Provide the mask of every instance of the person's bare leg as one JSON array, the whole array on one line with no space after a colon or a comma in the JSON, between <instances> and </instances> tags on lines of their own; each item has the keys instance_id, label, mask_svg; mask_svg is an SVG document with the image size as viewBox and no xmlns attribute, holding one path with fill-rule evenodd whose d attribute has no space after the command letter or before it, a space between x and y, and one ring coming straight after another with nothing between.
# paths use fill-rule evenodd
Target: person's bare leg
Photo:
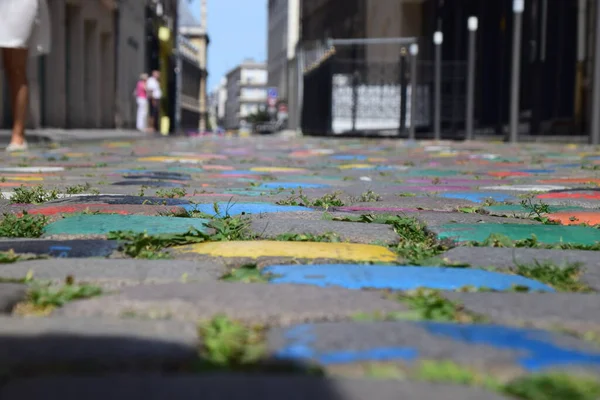
<instances>
[{"instance_id":1,"label":"person's bare leg","mask_svg":"<svg viewBox=\"0 0 600 400\"><path fill-rule=\"evenodd\" d=\"M27 73L28 49L14 48L9 49L5 48L3 54L4 67L9 84L13 114L13 124L11 144L20 145L24 143L25 139L25 129L27 114L29 90L28 86Z\"/></svg>"}]
</instances>

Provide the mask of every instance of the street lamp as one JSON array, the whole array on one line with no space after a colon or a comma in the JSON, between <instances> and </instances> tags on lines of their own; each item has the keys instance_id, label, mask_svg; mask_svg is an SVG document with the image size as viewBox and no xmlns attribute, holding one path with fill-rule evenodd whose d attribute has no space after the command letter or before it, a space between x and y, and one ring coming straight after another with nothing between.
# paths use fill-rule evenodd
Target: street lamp
<instances>
[{"instance_id":1,"label":"street lamp","mask_svg":"<svg viewBox=\"0 0 600 400\"><path fill-rule=\"evenodd\" d=\"M410 119L409 140L415 140L416 136L416 107L417 85L417 57L419 52L419 48L418 44L414 43L409 46L409 52L411 56L411 102Z\"/></svg>"},{"instance_id":2,"label":"street lamp","mask_svg":"<svg viewBox=\"0 0 600 400\"><path fill-rule=\"evenodd\" d=\"M465 140L473 140L474 101L475 82L476 38L476 33L478 29L478 17L471 17L468 19L469 41L468 63L467 82L467 92L466 127Z\"/></svg>"},{"instance_id":3,"label":"street lamp","mask_svg":"<svg viewBox=\"0 0 600 400\"><path fill-rule=\"evenodd\" d=\"M436 31L433 36L433 40L435 47L435 74L434 83L435 87L434 98L434 140L441 140L441 85L442 75L441 71L442 67L442 53L443 33L440 31Z\"/></svg>"},{"instance_id":4,"label":"street lamp","mask_svg":"<svg viewBox=\"0 0 600 400\"><path fill-rule=\"evenodd\" d=\"M514 27L513 30L513 52L512 63L510 107L510 135L509 139L510 143L516 143L518 139L519 117L520 103L519 105L520 95L520 74L521 52L522 17L524 9L524 0L513 0Z\"/></svg>"}]
</instances>

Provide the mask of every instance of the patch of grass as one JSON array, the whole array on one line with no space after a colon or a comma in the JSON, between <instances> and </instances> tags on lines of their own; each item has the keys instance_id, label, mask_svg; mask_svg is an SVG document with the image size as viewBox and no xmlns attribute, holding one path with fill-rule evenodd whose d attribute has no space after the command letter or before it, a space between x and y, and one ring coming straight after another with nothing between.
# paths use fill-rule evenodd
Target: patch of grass
<instances>
[{"instance_id":1,"label":"patch of grass","mask_svg":"<svg viewBox=\"0 0 600 400\"><path fill-rule=\"evenodd\" d=\"M416 319L449 322L471 323L476 322L484 322L486 318L466 311L464 307L458 302L452 301L444 298L440 292L436 290L420 288L415 291L400 293L397 299L408 305L413 312L412 316Z\"/></svg>"},{"instance_id":2,"label":"patch of grass","mask_svg":"<svg viewBox=\"0 0 600 400\"><path fill-rule=\"evenodd\" d=\"M187 191L183 188L173 188L171 189L160 189L156 191L156 195L157 197L168 198L182 198L186 196L187 195Z\"/></svg>"},{"instance_id":3,"label":"patch of grass","mask_svg":"<svg viewBox=\"0 0 600 400\"><path fill-rule=\"evenodd\" d=\"M12 249L6 252L0 252L0 264L7 264L14 263L20 260L21 256L17 255Z\"/></svg>"},{"instance_id":4,"label":"patch of grass","mask_svg":"<svg viewBox=\"0 0 600 400\"><path fill-rule=\"evenodd\" d=\"M273 276L272 274L262 274L259 268L254 264L249 264L233 269L222 277L221 276L220 280L228 282L255 283L268 283Z\"/></svg>"},{"instance_id":5,"label":"patch of grass","mask_svg":"<svg viewBox=\"0 0 600 400\"><path fill-rule=\"evenodd\" d=\"M26 301L17 305L14 312L19 315L46 315L55 309L61 307L70 302L76 300L94 297L102 294L102 288L93 285L83 284L76 284L73 276L66 276L65 283L61 286L57 286L49 283L33 280L33 274L30 272L21 282L29 284L28 296Z\"/></svg>"},{"instance_id":6,"label":"patch of grass","mask_svg":"<svg viewBox=\"0 0 600 400\"><path fill-rule=\"evenodd\" d=\"M0 223L0 237L21 238L37 238L43 235L44 229L48 222L48 217L41 215L33 215L29 214L25 211L23 211L23 215L20 217L14 214L5 213L2 220Z\"/></svg>"},{"instance_id":7,"label":"patch of grass","mask_svg":"<svg viewBox=\"0 0 600 400\"><path fill-rule=\"evenodd\" d=\"M511 396L517 399L528 400L596 400L600 395L600 382L596 379L589 377L577 377L564 374L555 373L553 374L544 374L521 377L503 386L499 391L504 394Z\"/></svg>"},{"instance_id":8,"label":"patch of grass","mask_svg":"<svg viewBox=\"0 0 600 400\"><path fill-rule=\"evenodd\" d=\"M497 380L488 375L480 373L472 369L460 365L451 361L444 361L422 360L415 370L411 371L410 375L413 379L433 383L450 383L460 385L482 387L487 389L496 391L501 390L502 386Z\"/></svg>"},{"instance_id":9,"label":"patch of grass","mask_svg":"<svg viewBox=\"0 0 600 400\"><path fill-rule=\"evenodd\" d=\"M281 241L288 241L311 242L323 242L338 243L342 241L340 237L337 233L331 232L324 232L326 233L316 235L309 233L304 234L296 233L285 233L277 236L274 240Z\"/></svg>"},{"instance_id":10,"label":"patch of grass","mask_svg":"<svg viewBox=\"0 0 600 400\"><path fill-rule=\"evenodd\" d=\"M392 250L402 257L406 263L414 265L421 265L428 260L450 249L446 244L438 243L435 236L428 231L423 223L412 217L384 215L377 215L367 214L362 216L353 217L333 218L333 220L340 221L367 223L375 223L391 225L399 237L399 244L392 246Z\"/></svg>"},{"instance_id":11,"label":"patch of grass","mask_svg":"<svg viewBox=\"0 0 600 400\"><path fill-rule=\"evenodd\" d=\"M99 194L99 190L92 189L92 185L86 182L85 184L80 184L66 187L65 192L67 194L80 194L85 193L89 191L93 194Z\"/></svg>"},{"instance_id":12,"label":"patch of grass","mask_svg":"<svg viewBox=\"0 0 600 400\"><path fill-rule=\"evenodd\" d=\"M550 205L542 202L538 203L534 203L531 197L526 197L521 201L521 205L524 209L528 211L528 218L540 222L544 224L550 224L555 225L560 223L552 221L546 216L551 212Z\"/></svg>"},{"instance_id":13,"label":"patch of grass","mask_svg":"<svg viewBox=\"0 0 600 400\"><path fill-rule=\"evenodd\" d=\"M199 218L208 219L206 226L211 233L205 233L193 228L184 233L151 235L144 233L137 233L130 231L117 231L109 232L108 239L124 241L122 251L127 255L134 258L157 259L171 258L169 254L163 252L164 249L175 246L215 241L237 241L254 239L255 235L250 231L250 220L245 216L231 216L227 213L223 217L216 202L214 206L216 217L196 211L186 211L176 217Z\"/></svg>"},{"instance_id":14,"label":"patch of grass","mask_svg":"<svg viewBox=\"0 0 600 400\"><path fill-rule=\"evenodd\" d=\"M212 369L222 369L230 371L251 369L265 357L265 327L260 325L248 326L232 320L224 315L220 315L199 325L199 334L202 339L202 345L200 351L201 363L200 367Z\"/></svg>"},{"instance_id":15,"label":"patch of grass","mask_svg":"<svg viewBox=\"0 0 600 400\"><path fill-rule=\"evenodd\" d=\"M536 260L530 264L517 263L515 260L515 267L511 268L512 272L519 275L544 283L554 288L555 290L563 292L592 292L593 290L587 285L580 281L580 277L583 271L582 263L568 263L564 266L560 266L551 261L541 261Z\"/></svg>"},{"instance_id":16,"label":"patch of grass","mask_svg":"<svg viewBox=\"0 0 600 400\"><path fill-rule=\"evenodd\" d=\"M416 193L404 192L402 193L398 193L397 196L400 197L416 197L417 195Z\"/></svg>"},{"instance_id":17,"label":"patch of grass","mask_svg":"<svg viewBox=\"0 0 600 400\"><path fill-rule=\"evenodd\" d=\"M489 213L482 208L484 207L475 206L471 206L473 207L459 207L457 210L458 212L472 214L472 213L483 214L487 214Z\"/></svg>"},{"instance_id":18,"label":"patch of grass","mask_svg":"<svg viewBox=\"0 0 600 400\"><path fill-rule=\"evenodd\" d=\"M59 198L60 192L56 189L50 189L48 190L43 187L43 185L35 185L37 186L29 187L21 186L14 189L14 192L12 196L9 200L11 204L39 204L50 201L55 200Z\"/></svg>"},{"instance_id":19,"label":"patch of grass","mask_svg":"<svg viewBox=\"0 0 600 400\"><path fill-rule=\"evenodd\" d=\"M321 207L327 210L332 207L341 207L346 204L338 197L342 193L337 191L329 194L326 194L320 198L310 200L303 192L300 188L297 193L293 189L291 192L291 196L286 199L282 200L276 202L276 204L281 205L302 206L307 207Z\"/></svg>"},{"instance_id":20,"label":"patch of grass","mask_svg":"<svg viewBox=\"0 0 600 400\"><path fill-rule=\"evenodd\" d=\"M362 193L360 197L358 199L359 202L376 202L381 201L381 196L375 192L371 190L367 190L366 192Z\"/></svg>"}]
</instances>

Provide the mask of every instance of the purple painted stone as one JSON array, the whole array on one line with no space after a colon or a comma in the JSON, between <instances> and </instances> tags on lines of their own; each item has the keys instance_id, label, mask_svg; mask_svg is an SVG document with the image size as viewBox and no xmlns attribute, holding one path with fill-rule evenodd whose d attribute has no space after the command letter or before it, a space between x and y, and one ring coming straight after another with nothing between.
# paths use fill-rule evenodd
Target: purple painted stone
<instances>
[{"instance_id":1,"label":"purple painted stone","mask_svg":"<svg viewBox=\"0 0 600 400\"><path fill-rule=\"evenodd\" d=\"M449 183L463 185L471 185L475 186L484 185L496 185L509 184L509 181L501 180L495 180L491 179L485 180L464 179L460 178L444 178L439 181L441 186ZM431 183L432 179L415 178L405 180L406 183Z\"/></svg>"}]
</instances>

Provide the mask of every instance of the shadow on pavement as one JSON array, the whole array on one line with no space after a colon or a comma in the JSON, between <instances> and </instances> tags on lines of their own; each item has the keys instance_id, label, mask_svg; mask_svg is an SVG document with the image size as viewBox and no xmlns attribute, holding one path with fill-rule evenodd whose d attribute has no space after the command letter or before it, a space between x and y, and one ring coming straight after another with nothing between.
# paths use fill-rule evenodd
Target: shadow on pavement
<instances>
[{"instance_id":1,"label":"shadow on pavement","mask_svg":"<svg viewBox=\"0 0 600 400\"><path fill-rule=\"evenodd\" d=\"M315 373L314 368L291 361L268 359L240 368L238 372L229 372L215 364L198 358L197 344L191 341L152 339L99 335L49 334L5 335L0 328L0 400L56 399L67 400L97 400L233 399L279 400L283 399L342 400L331 382Z\"/></svg>"}]
</instances>

